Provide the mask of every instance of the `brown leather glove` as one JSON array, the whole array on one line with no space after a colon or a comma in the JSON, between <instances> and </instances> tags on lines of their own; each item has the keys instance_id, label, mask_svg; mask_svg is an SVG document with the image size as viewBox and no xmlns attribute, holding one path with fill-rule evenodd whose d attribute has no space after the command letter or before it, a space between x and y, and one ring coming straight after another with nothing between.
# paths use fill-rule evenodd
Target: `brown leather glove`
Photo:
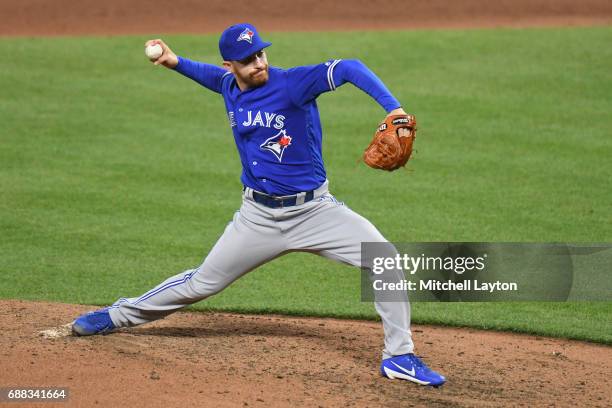
<instances>
[{"instance_id":1,"label":"brown leather glove","mask_svg":"<svg viewBox=\"0 0 612 408\"><path fill-rule=\"evenodd\" d=\"M416 135L416 120L414 115L392 115L387 117L379 126L370 145L365 149L363 157L364 162L372 168L392 171L404 166L411 156L413 143ZM398 130L403 128L407 129L407 136L399 136Z\"/></svg>"}]
</instances>

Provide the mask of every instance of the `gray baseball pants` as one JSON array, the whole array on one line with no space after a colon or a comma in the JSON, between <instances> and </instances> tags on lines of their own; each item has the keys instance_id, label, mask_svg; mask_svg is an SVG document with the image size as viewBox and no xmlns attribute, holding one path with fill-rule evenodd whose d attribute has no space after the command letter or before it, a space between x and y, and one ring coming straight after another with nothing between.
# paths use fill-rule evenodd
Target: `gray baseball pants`
<instances>
[{"instance_id":1,"label":"gray baseball pants","mask_svg":"<svg viewBox=\"0 0 612 408\"><path fill-rule=\"evenodd\" d=\"M335 199L328 191L328 183L326 182L315 191L315 197L312 201L285 208L272 209L255 202L250 188L245 189L241 207L205 259L198 268L185 271L166 280L151 290L136 298L121 298L110 307L110 316L116 327L126 327L138 325L162 318L182 308L220 292L234 281L257 267L286 253L294 251L305 251L357 267L361 267L361 242L386 242L385 238L370 222ZM385 345L383 358L414 352L410 328L410 306L406 295L405 301L383 302L374 302L383 324ZM384 256L395 257L394 248L392 252ZM398 269L399 278L403 279L403 272Z\"/></svg>"}]
</instances>

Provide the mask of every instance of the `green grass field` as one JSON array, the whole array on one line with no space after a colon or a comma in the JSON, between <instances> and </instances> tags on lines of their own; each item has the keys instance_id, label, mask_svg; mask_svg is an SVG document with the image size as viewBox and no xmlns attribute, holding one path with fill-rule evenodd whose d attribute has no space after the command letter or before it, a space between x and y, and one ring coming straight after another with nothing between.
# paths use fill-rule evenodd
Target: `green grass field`
<instances>
[{"instance_id":1,"label":"green grass field","mask_svg":"<svg viewBox=\"0 0 612 408\"><path fill-rule=\"evenodd\" d=\"M419 121L417 153L406 170L390 174L370 169L356 162L384 111L350 84L318 98L324 129L324 153L333 194L370 220L392 241L612 242L612 47L612 28L490 30L268 35L274 44L267 53L271 64L283 67L316 63L332 58L359 58L374 70ZM0 297L106 305L121 296L136 296L171 275L199 264L240 204L239 162L221 98L175 73L148 63L141 50L146 36L102 38L0 38L0 186ZM359 271L310 255L293 253L256 270L220 294L193 307L202 309L375 318L373 305L359 302ZM573 303L414 303L414 322L484 327L612 343L612 302ZM165 40L178 54L217 64L217 36L165 36Z\"/></svg>"}]
</instances>

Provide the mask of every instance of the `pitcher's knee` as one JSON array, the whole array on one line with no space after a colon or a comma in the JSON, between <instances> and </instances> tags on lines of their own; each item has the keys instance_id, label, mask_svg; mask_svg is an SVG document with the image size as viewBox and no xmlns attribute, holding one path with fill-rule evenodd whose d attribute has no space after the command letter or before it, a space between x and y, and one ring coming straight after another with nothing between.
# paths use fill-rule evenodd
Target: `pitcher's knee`
<instances>
[{"instance_id":1,"label":"pitcher's knee","mask_svg":"<svg viewBox=\"0 0 612 408\"><path fill-rule=\"evenodd\" d=\"M228 286L232 282L227 282L224 280L216 278L217 279L212 279L205 275L201 274L197 274L188 282L190 294L199 300L201 300L216 294L220 292ZM216 275L209 274L207 275L218 276L220 275Z\"/></svg>"},{"instance_id":2,"label":"pitcher's knee","mask_svg":"<svg viewBox=\"0 0 612 408\"><path fill-rule=\"evenodd\" d=\"M209 282L195 282L193 281L189 283L189 294L193 297L195 301L199 301L216 294L223 290L224 287L222 287L219 285L215 285Z\"/></svg>"}]
</instances>

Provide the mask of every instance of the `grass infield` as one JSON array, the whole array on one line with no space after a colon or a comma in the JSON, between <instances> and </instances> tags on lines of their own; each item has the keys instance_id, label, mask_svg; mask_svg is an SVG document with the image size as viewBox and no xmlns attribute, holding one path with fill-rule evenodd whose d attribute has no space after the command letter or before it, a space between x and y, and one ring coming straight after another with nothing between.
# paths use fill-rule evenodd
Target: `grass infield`
<instances>
[{"instance_id":1,"label":"grass infield","mask_svg":"<svg viewBox=\"0 0 612 408\"><path fill-rule=\"evenodd\" d=\"M612 115L612 75L612 28L598 28L340 33L271 33L270 64L285 67L315 63L334 58L360 58L377 73L419 122L417 153L406 170L388 174L356 163L384 112L375 102L348 84L318 99L324 130L324 153L333 194L373 222L390 241L606 242L612 240ZM221 97L172 72L149 64L142 53L146 36L102 38L0 38L0 166L0 297L106 305L121 296L136 296L166 278L200 263L240 204L239 162ZM240 280L219 295L193 306L197 309L376 318L372 304L359 302L359 271L311 255L291 254L264 266ZM612 302L580 303L413 303L413 322L483 327L612 343ZM166 41L180 55L213 63L219 62L215 36L166 36Z\"/></svg>"}]
</instances>

